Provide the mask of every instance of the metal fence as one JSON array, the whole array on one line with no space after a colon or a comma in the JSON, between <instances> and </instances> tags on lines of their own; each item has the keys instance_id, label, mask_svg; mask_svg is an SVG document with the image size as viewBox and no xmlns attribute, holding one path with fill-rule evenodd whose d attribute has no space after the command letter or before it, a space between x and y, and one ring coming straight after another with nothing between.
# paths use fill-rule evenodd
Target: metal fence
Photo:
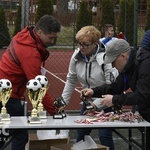
<instances>
[{"instance_id":1,"label":"metal fence","mask_svg":"<svg viewBox=\"0 0 150 150\"><path fill-rule=\"evenodd\" d=\"M63 27L62 28L62 34L59 35L58 42L55 44L58 46L74 46L74 42L76 23L76 16L79 9L79 1L77 0L57 0L57 5L53 5L54 11L54 15L59 21ZM37 9L37 0L21 0L15 1L11 0L1 0L0 5L0 6L4 7L7 20L8 27L10 31L10 34L11 38L13 34L14 25L17 14L17 8L20 4L21 6L21 28L23 28L28 25L35 25L35 16ZM134 46L140 45L142 36L143 36L145 26L146 22L146 7L147 5L146 0L134 0L134 20L133 25L134 23L134 29L132 33L126 33L125 28L127 27L125 26L130 26L130 22L126 22L129 20L127 18L131 18L131 14L127 14L127 8L126 4L123 9L125 10L124 15L124 35L129 34L131 35L127 35L132 37L134 42L130 44ZM95 2L97 2L96 7L96 14L94 10L93 15L93 25L97 26L98 28L101 24L102 17L101 15L101 11L100 0L87 0L89 7L91 7L91 10L93 10L93 5L95 5L94 1ZM115 5L114 3L114 10L116 29L117 31L118 20L120 8L117 2ZM63 33L63 36L65 32L65 36L62 39L62 35ZM108 16L109 14L109 9L108 11ZM0 34L1 32L2 28L1 30L0 28Z\"/></svg>"},{"instance_id":2,"label":"metal fence","mask_svg":"<svg viewBox=\"0 0 150 150\"><path fill-rule=\"evenodd\" d=\"M69 63L70 58L76 46L74 39L75 35L76 35L75 31L76 27L76 16L78 9L78 5L77 0L63 1L62 4L66 4L65 9L61 9L61 12L59 12L60 5L59 7L55 5L53 6L54 10L54 16L58 19L62 26L62 29L58 37L57 41L56 46L50 48L51 55L49 59L47 60L46 65L46 69L48 70L48 74L47 75L50 82L51 87L50 85L49 91L54 99L60 96L64 86L68 69ZM9 0L6 6L1 1L0 4L5 9L5 13L7 20L7 25L9 29L10 36L12 37L14 28L14 24L16 16L16 9L18 5L21 5L22 10L21 13L21 28L23 28L28 25L35 25L35 15L37 7L36 4L36 0L32 1L28 0L21 0L19 1L14 3L10 5ZM140 45L143 35L145 31L144 30L146 22L146 13L145 9L143 12L143 7L145 8L146 4L141 0L140 4L139 1L135 0L134 17L134 30L131 34L134 40L133 41L133 46L137 46ZM79 110L80 108L79 91L81 87L79 83L77 88L73 94L70 104L67 108L69 110ZM97 10L99 10L99 13L98 12L93 14L93 23L97 28L100 24L101 16L100 9L101 6L97 5ZM119 9L118 8L116 4L114 8L116 23L117 25ZM4 36L6 35L1 35L1 30L3 30L0 26L0 36L6 37ZM130 17L130 14L126 14L124 15ZM127 26L129 22L126 22L125 26ZM72 2L72 5L69 5L70 1ZM3 53L4 49L2 49L1 54ZM5 45L6 47L9 45Z\"/></svg>"}]
</instances>

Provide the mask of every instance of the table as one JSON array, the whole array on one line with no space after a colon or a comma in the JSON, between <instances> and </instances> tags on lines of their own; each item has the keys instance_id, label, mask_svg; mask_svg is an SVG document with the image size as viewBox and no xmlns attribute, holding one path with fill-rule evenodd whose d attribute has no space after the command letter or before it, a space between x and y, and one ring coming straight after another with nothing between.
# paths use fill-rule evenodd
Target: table
<instances>
[{"instance_id":1,"label":"table","mask_svg":"<svg viewBox=\"0 0 150 150\"><path fill-rule=\"evenodd\" d=\"M12 130L19 129L36 130L40 130L45 129L43 130L50 129L69 129L90 128L94 129L105 128L112 128L114 129L121 128L119 129L124 128L129 129L136 128L140 129L142 132L142 144L141 148L142 150L146 150L145 145L145 138L146 128L149 127L150 127L150 123L146 122L148 121L131 123L129 122L95 122L92 124L81 124L73 122L76 120L85 119L88 117L86 116L67 116L66 118L62 119L53 119L53 117L52 116L48 116L48 119L42 119L42 123L40 124L32 124L28 123L28 118L25 116L21 116L23 117L11 117L11 122L9 123L4 123L0 125L0 129L3 129L3 132L5 129ZM128 140L115 130L113 131L120 136L123 139L131 146L134 147L134 144L131 142L135 142L132 139L132 134L130 134L129 140ZM138 146L138 143L134 143L137 144Z\"/></svg>"},{"instance_id":2,"label":"table","mask_svg":"<svg viewBox=\"0 0 150 150\"><path fill-rule=\"evenodd\" d=\"M86 116L67 116L66 118L62 119L53 119L53 117L52 116L48 116L48 119L41 119L42 123L40 124L31 124L27 122L28 118L25 116L21 116L23 117L11 117L11 122L1 124L0 127L0 128L15 129L26 129L30 130L43 129L70 129L87 128L123 128L129 128L146 127L150 127L150 123L146 121L142 122L137 122L133 123L127 122L95 122L92 124L80 124L73 122L76 120L85 119L88 117Z\"/></svg>"}]
</instances>

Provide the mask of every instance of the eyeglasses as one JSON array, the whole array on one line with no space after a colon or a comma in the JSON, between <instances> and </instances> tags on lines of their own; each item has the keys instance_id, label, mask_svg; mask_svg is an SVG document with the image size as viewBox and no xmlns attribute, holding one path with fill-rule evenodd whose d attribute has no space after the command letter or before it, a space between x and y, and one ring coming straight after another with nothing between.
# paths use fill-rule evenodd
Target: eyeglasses
<instances>
[{"instance_id":1,"label":"eyeglasses","mask_svg":"<svg viewBox=\"0 0 150 150\"><path fill-rule=\"evenodd\" d=\"M92 45L93 45L93 43L85 44L87 43L82 43L78 42L77 44L79 48L80 47L82 46L82 48L87 48Z\"/></svg>"}]
</instances>

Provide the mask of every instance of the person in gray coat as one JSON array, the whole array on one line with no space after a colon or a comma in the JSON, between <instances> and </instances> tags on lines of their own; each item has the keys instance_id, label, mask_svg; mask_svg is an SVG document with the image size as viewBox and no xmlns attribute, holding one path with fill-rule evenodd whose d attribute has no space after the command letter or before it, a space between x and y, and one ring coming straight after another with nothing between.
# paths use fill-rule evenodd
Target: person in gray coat
<instances>
[{"instance_id":1,"label":"person in gray coat","mask_svg":"<svg viewBox=\"0 0 150 150\"><path fill-rule=\"evenodd\" d=\"M67 105L69 104L72 94L75 89L78 82L81 84L83 89L88 88L92 88L106 84L110 84L114 81L118 74L118 71L114 68L112 68L111 64L104 65L103 60L103 58L105 54L105 48L103 44L99 42L99 40L101 36L101 32L98 30L93 26L85 26L80 29L76 35L76 39L78 43L78 47L74 52L71 58L68 71L66 83L62 93L62 97ZM101 144L110 147L110 150L114 150L114 146L112 136L112 130L110 129L100 129L99 132L99 137ZM77 142L84 139L84 135L89 135L91 131L91 129L79 129L77 132ZM101 107L96 101L97 97L95 97L90 100L99 108ZM82 108L80 113L82 116L85 110L86 110L86 106L83 102ZM104 112L108 112L113 110L109 108L104 110L106 111Z\"/></svg>"}]
</instances>

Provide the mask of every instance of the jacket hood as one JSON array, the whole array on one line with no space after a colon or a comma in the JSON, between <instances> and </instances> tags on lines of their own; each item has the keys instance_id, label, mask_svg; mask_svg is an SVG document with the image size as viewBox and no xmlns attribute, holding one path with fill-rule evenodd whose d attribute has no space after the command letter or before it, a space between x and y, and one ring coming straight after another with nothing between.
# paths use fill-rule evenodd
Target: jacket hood
<instances>
[{"instance_id":1,"label":"jacket hood","mask_svg":"<svg viewBox=\"0 0 150 150\"><path fill-rule=\"evenodd\" d=\"M20 33L19 31L13 38L13 40L16 44L29 47L35 48L35 50L39 51L39 52L41 55L42 61L44 61L49 57L49 53L46 49L45 47L41 42L41 41L35 32L33 27L28 27L24 28Z\"/></svg>"},{"instance_id":2,"label":"jacket hood","mask_svg":"<svg viewBox=\"0 0 150 150\"><path fill-rule=\"evenodd\" d=\"M150 39L149 41L150 37L150 30L147 30L142 40L141 47L148 48L150 47Z\"/></svg>"},{"instance_id":3,"label":"jacket hood","mask_svg":"<svg viewBox=\"0 0 150 150\"><path fill-rule=\"evenodd\" d=\"M23 45L21 44L33 47L35 47L35 42L36 42L34 38L31 36L30 31L30 30L34 28L25 27L27 28L25 28L20 32L17 33L14 37L14 39L17 43ZM37 37L36 39L38 39Z\"/></svg>"},{"instance_id":4,"label":"jacket hood","mask_svg":"<svg viewBox=\"0 0 150 150\"><path fill-rule=\"evenodd\" d=\"M131 51L130 54L129 59L122 73L127 73L132 74L136 67L138 69L140 63L145 60L145 59L150 58L150 51L149 51L146 49L144 49L140 47L138 50L136 50L132 48L131 47Z\"/></svg>"},{"instance_id":5,"label":"jacket hood","mask_svg":"<svg viewBox=\"0 0 150 150\"><path fill-rule=\"evenodd\" d=\"M96 59L96 60L100 66L101 65L103 64L103 61L105 53L105 48L100 46L102 45L100 44L99 43L96 54L92 55L90 59L90 61L92 61ZM81 53L79 48L78 48L75 50L76 52L74 57L75 61L80 60L85 61L83 55Z\"/></svg>"},{"instance_id":6,"label":"jacket hood","mask_svg":"<svg viewBox=\"0 0 150 150\"><path fill-rule=\"evenodd\" d=\"M139 47L139 48L136 55L136 61L140 62L148 58L150 58L150 49L142 47Z\"/></svg>"}]
</instances>

